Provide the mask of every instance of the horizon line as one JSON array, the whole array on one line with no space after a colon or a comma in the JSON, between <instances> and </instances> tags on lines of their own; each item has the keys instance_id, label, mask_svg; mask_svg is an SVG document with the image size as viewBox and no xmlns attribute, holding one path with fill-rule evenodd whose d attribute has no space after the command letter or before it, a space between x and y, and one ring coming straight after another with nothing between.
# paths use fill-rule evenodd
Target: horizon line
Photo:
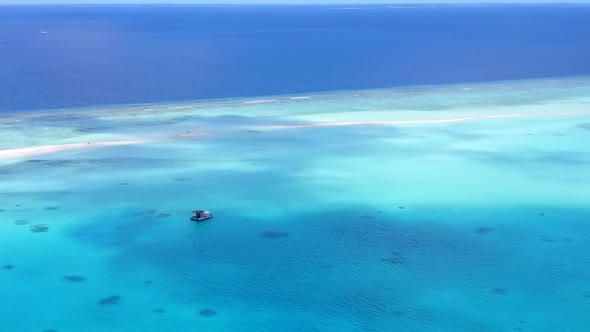
<instances>
[{"instance_id":1,"label":"horizon line","mask_svg":"<svg viewBox=\"0 0 590 332\"><path fill-rule=\"evenodd\" d=\"M555 1L523 2L510 2L506 1L498 2L485 1L467 2L398 2L394 1L386 2L382 1L355 3L350 3L344 2L340 3L318 2L313 3L301 2L271 3L258 3L254 2L248 3L234 3L230 2L222 3L197 3L175 2L132 3L118 2L88 3L66 2L48 2L26 3L0 3L0 6L34 6L38 5L45 6L95 6L117 5L132 6L176 6L180 5L197 6L249 6L253 5L264 6L304 5L311 6L363 6L382 5L405 6L446 6L459 5L463 6L482 5L575 5L579 5L590 4L590 0L584 0L580 1L563 2Z\"/></svg>"}]
</instances>

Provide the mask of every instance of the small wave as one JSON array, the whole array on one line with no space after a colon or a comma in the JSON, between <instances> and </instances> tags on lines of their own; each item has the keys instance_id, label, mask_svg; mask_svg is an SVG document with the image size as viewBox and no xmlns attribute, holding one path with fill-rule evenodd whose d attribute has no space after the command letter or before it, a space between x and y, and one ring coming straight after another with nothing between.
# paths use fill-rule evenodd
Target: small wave
<instances>
[{"instance_id":1,"label":"small wave","mask_svg":"<svg viewBox=\"0 0 590 332\"><path fill-rule=\"evenodd\" d=\"M265 100L261 100L245 101L244 104L251 104L266 103L275 102L278 100L276 99L267 99Z\"/></svg>"},{"instance_id":2,"label":"small wave","mask_svg":"<svg viewBox=\"0 0 590 332\"><path fill-rule=\"evenodd\" d=\"M292 97L289 99L294 100L298 100L309 99L312 97L306 96L303 96L299 97Z\"/></svg>"}]
</instances>

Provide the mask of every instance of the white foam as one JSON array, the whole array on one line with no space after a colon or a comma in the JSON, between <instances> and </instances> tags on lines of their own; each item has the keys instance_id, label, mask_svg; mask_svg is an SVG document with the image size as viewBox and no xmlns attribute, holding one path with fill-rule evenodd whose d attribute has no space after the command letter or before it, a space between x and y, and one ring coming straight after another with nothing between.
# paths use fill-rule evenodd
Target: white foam
<instances>
[{"instance_id":1,"label":"white foam","mask_svg":"<svg viewBox=\"0 0 590 332\"><path fill-rule=\"evenodd\" d=\"M243 103L245 104L251 104L266 103L275 102L278 100L276 99L268 99L264 100L259 100L247 101Z\"/></svg>"}]
</instances>

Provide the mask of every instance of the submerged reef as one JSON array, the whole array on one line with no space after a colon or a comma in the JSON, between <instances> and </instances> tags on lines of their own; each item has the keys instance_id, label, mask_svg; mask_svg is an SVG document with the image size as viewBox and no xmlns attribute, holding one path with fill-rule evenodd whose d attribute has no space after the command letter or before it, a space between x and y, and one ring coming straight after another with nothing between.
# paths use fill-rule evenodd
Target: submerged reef
<instances>
[{"instance_id":1,"label":"submerged reef","mask_svg":"<svg viewBox=\"0 0 590 332\"><path fill-rule=\"evenodd\" d=\"M39 225L34 225L30 227L30 231L36 233L47 232L49 231L49 227L44 224L37 224Z\"/></svg>"},{"instance_id":2,"label":"submerged reef","mask_svg":"<svg viewBox=\"0 0 590 332\"><path fill-rule=\"evenodd\" d=\"M15 266L10 264L7 264L1 267L3 268L1 269L6 270L11 270L15 268Z\"/></svg>"},{"instance_id":3,"label":"submerged reef","mask_svg":"<svg viewBox=\"0 0 590 332\"><path fill-rule=\"evenodd\" d=\"M207 308L199 311L199 315L207 318L215 316L217 313L216 311L208 308Z\"/></svg>"},{"instance_id":4,"label":"submerged reef","mask_svg":"<svg viewBox=\"0 0 590 332\"><path fill-rule=\"evenodd\" d=\"M16 225L24 225L28 224L28 221L20 219L19 220L15 220L14 223Z\"/></svg>"},{"instance_id":5,"label":"submerged reef","mask_svg":"<svg viewBox=\"0 0 590 332\"><path fill-rule=\"evenodd\" d=\"M110 306L119 304L121 301L121 296L115 295L104 298L98 301L98 305L101 306Z\"/></svg>"},{"instance_id":6,"label":"submerged reef","mask_svg":"<svg viewBox=\"0 0 590 332\"><path fill-rule=\"evenodd\" d=\"M500 295L505 295L507 292L507 290L503 288L494 288L492 291L493 294Z\"/></svg>"},{"instance_id":7,"label":"submerged reef","mask_svg":"<svg viewBox=\"0 0 590 332\"><path fill-rule=\"evenodd\" d=\"M85 282L86 280L86 278L82 276L74 275L66 275L62 278L66 281L72 282L74 283L78 283Z\"/></svg>"},{"instance_id":8,"label":"submerged reef","mask_svg":"<svg viewBox=\"0 0 590 332\"><path fill-rule=\"evenodd\" d=\"M491 232L495 230L494 228L490 227L478 227L477 229L476 227L475 233L480 234L486 234Z\"/></svg>"},{"instance_id":9,"label":"submerged reef","mask_svg":"<svg viewBox=\"0 0 590 332\"><path fill-rule=\"evenodd\" d=\"M387 262L387 263L395 265L403 265L406 263L406 259L405 258L401 253L397 251L393 251L390 257L386 258L382 258L381 261Z\"/></svg>"},{"instance_id":10,"label":"submerged reef","mask_svg":"<svg viewBox=\"0 0 590 332\"><path fill-rule=\"evenodd\" d=\"M43 209L48 210L58 210L61 208L57 206L48 206Z\"/></svg>"},{"instance_id":11,"label":"submerged reef","mask_svg":"<svg viewBox=\"0 0 590 332\"><path fill-rule=\"evenodd\" d=\"M284 238L289 236L288 233L284 232L276 231L265 231L261 233L262 236L266 238Z\"/></svg>"}]
</instances>

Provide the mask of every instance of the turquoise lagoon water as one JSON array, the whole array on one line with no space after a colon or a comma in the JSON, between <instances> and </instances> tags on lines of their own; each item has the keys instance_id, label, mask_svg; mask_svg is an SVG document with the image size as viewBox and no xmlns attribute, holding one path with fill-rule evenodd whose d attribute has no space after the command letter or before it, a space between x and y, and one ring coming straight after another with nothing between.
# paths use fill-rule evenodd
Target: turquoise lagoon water
<instances>
[{"instance_id":1,"label":"turquoise lagoon water","mask_svg":"<svg viewBox=\"0 0 590 332\"><path fill-rule=\"evenodd\" d=\"M590 229L587 224L590 216L590 114L590 80L586 78L563 79L362 91L340 91L327 94L161 105L137 105L85 110L15 113L0 119L3 137L0 149L87 142L88 148L0 161L0 279L2 331L580 331L590 329ZM459 122L340 126L341 121L439 120L515 113L523 116ZM92 147L94 141L153 139L154 143L111 147ZM190 209L211 209L216 218L199 224L188 221ZM207 135L182 138L176 136L187 132ZM328 123L323 127L303 127L310 123ZM269 129L274 125L295 125L291 128Z\"/></svg>"}]
</instances>

